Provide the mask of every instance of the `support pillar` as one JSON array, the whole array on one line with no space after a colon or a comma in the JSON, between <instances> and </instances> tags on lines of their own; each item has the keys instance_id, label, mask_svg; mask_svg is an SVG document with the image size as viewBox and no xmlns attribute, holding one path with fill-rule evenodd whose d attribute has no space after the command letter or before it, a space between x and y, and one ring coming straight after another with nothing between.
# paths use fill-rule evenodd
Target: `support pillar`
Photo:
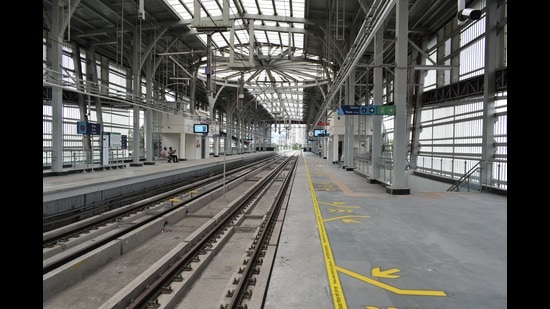
<instances>
[{"instance_id":1,"label":"support pillar","mask_svg":"<svg viewBox=\"0 0 550 309\"><path fill-rule=\"evenodd\" d=\"M154 164L154 158L158 155L154 153L153 136L153 121L154 113L152 109L148 108L145 111L145 132L144 132L146 160L149 164ZM153 106L153 92L152 88L154 76L153 72L153 68L151 56L150 55L147 59L145 67L146 75L146 100L147 106ZM181 155L177 157L183 159Z\"/></svg>"},{"instance_id":2,"label":"support pillar","mask_svg":"<svg viewBox=\"0 0 550 309\"><path fill-rule=\"evenodd\" d=\"M485 49L484 93L483 129L482 140L483 145L482 152L482 162L480 174L480 185L492 185L493 179L493 166L494 156L496 152L494 132L494 125L497 119L495 116L495 88L496 86L495 75L497 64L497 46L499 46L497 38L498 5L500 1L488 1L485 20L486 26Z\"/></svg>"},{"instance_id":3,"label":"support pillar","mask_svg":"<svg viewBox=\"0 0 550 309\"><path fill-rule=\"evenodd\" d=\"M140 50L140 43L141 45L140 34L141 29L139 26L134 34L134 39L133 43L134 49L132 69L132 84L133 102L138 103L141 98L141 73L139 60ZM140 162L140 128L139 123L140 109L138 105L134 103L133 108L133 141L132 162L129 166L143 166L143 163Z\"/></svg>"},{"instance_id":4,"label":"support pillar","mask_svg":"<svg viewBox=\"0 0 550 309\"><path fill-rule=\"evenodd\" d=\"M63 167L63 108L62 89L59 87L52 87L52 171L53 173L61 172ZM53 0L52 5L52 27L50 35L51 49L51 56L52 70L58 73L57 82L61 84L62 69L61 69L63 33L62 28L64 12L63 1L57 0Z\"/></svg>"},{"instance_id":5,"label":"support pillar","mask_svg":"<svg viewBox=\"0 0 550 309\"><path fill-rule=\"evenodd\" d=\"M384 50L383 42L384 30L378 30L375 35L374 40L374 62L375 66L373 70L373 105L382 105L383 95L383 67L382 69L383 61L383 48ZM373 118L372 149L372 176L373 180L380 180L380 169L382 150L382 116L376 116Z\"/></svg>"},{"instance_id":6,"label":"support pillar","mask_svg":"<svg viewBox=\"0 0 550 309\"><path fill-rule=\"evenodd\" d=\"M392 183L386 188L386 192L395 195L399 195L410 194L410 189L407 187L405 175L407 147L408 142L406 109L407 103L407 82L408 62L407 58L408 48L408 10L409 0L398 0L396 8L396 42L395 55L396 65L395 70L394 103L396 107L396 114L394 118L393 162Z\"/></svg>"},{"instance_id":7,"label":"support pillar","mask_svg":"<svg viewBox=\"0 0 550 309\"><path fill-rule=\"evenodd\" d=\"M346 131L345 138L346 149L345 154L345 161L346 171L352 171L355 169L354 160L354 144L355 136L354 121L356 117L355 115L346 115L346 120L345 127ZM355 69L352 69L348 77L347 90L346 94L347 98L347 103L350 105L355 105Z\"/></svg>"}]
</instances>

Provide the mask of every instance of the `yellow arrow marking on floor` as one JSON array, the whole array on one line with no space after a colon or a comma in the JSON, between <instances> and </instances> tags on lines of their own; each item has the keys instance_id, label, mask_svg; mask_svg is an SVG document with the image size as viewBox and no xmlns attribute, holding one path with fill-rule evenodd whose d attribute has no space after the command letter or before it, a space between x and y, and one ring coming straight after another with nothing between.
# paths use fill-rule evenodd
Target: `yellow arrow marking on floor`
<instances>
[{"instance_id":1,"label":"yellow arrow marking on floor","mask_svg":"<svg viewBox=\"0 0 550 309\"><path fill-rule=\"evenodd\" d=\"M367 309L380 309L379 307L375 306L368 306L368 305L364 307ZM388 307L385 309L399 309L396 307Z\"/></svg>"},{"instance_id":2,"label":"yellow arrow marking on floor","mask_svg":"<svg viewBox=\"0 0 550 309\"><path fill-rule=\"evenodd\" d=\"M339 213L343 212L352 213L353 211L354 210L338 209L329 209L329 212L341 212Z\"/></svg>"},{"instance_id":3,"label":"yellow arrow marking on floor","mask_svg":"<svg viewBox=\"0 0 550 309\"><path fill-rule=\"evenodd\" d=\"M341 220L347 223L361 223L363 222L351 219L347 219L350 218L354 218L358 217L369 218L369 216L353 215L350 215L346 216L341 216L328 219L324 220L324 222L332 221L337 220Z\"/></svg>"},{"instance_id":4,"label":"yellow arrow marking on floor","mask_svg":"<svg viewBox=\"0 0 550 309\"><path fill-rule=\"evenodd\" d=\"M393 273L400 272L400 269L394 268L382 271L381 271L380 267L376 267L371 270L371 274L373 277L388 278L395 279L393 278L397 278L401 277L397 275L392 275Z\"/></svg>"},{"instance_id":5,"label":"yellow arrow marking on floor","mask_svg":"<svg viewBox=\"0 0 550 309\"><path fill-rule=\"evenodd\" d=\"M345 202L333 202L329 203L323 202L317 202L320 204L329 205L336 206L340 205L344 205L347 203Z\"/></svg>"},{"instance_id":6,"label":"yellow arrow marking on floor","mask_svg":"<svg viewBox=\"0 0 550 309\"><path fill-rule=\"evenodd\" d=\"M359 221L351 219L342 219L343 222L348 223L362 223L362 221Z\"/></svg>"},{"instance_id":7,"label":"yellow arrow marking on floor","mask_svg":"<svg viewBox=\"0 0 550 309\"><path fill-rule=\"evenodd\" d=\"M322 202L317 202L320 204L327 205L335 207L350 208L360 208L360 206L343 206L347 203L345 202L334 202L330 203Z\"/></svg>"},{"instance_id":8,"label":"yellow arrow marking on floor","mask_svg":"<svg viewBox=\"0 0 550 309\"><path fill-rule=\"evenodd\" d=\"M408 295L429 296L447 296L445 292L436 290L417 290L401 289L378 281L373 279L354 272L339 266L336 266L336 270L340 272L348 275L357 279L368 283L381 288L400 295Z\"/></svg>"}]
</instances>

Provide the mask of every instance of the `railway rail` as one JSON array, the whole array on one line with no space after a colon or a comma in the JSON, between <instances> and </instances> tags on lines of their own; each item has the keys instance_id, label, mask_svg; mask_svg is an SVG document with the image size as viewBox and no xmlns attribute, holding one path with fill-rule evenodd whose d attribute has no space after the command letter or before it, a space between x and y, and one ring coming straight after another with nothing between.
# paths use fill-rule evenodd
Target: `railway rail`
<instances>
[{"instance_id":1,"label":"railway rail","mask_svg":"<svg viewBox=\"0 0 550 309\"><path fill-rule=\"evenodd\" d=\"M204 194L211 192L266 164L270 164L276 158L267 158L254 163L235 167L223 174L219 174L206 176L199 179L194 179L192 183L187 182L181 183L177 186L173 184L166 187L160 192L157 187L135 195L130 204L123 205L111 206L112 210L105 210L103 205L109 202L103 202L92 211L97 214L75 222L43 233L43 248L52 248L58 246L64 246L70 239L81 238L83 234L87 234L109 224L127 220L127 217L138 215L143 212L161 206L157 217L181 207ZM162 210L162 206L168 205L173 206L168 210Z\"/></svg>"},{"instance_id":2,"label":"railway rail","mask_svg":"<svg viewBox=\"0 0 550 309\"><path fill-rule=\"evenodd\" d=\"M112 197L104 199L100 202L88 205L84 207L78 207L69 211L62 212L51 215L47 215L43 217L43 229L44 235L57 235L62 227L70 225L80 228L89 217L93 221L97 220L97 216L115 210L134 208L150 203L152 199L162 198L163 195L170 194L166 192L182 190L182 186L188 186L190 191L194 185L206 182L212 182L221 178L222 173L213 174L207 172L206 174L189 177L183 181L175 181L170 183L166 183L161 186L149 187L145 190ZM265 158L251 164L244 163L240 161L232 161L227 164L225 174L229 175L240 171L240 170L254 166L260 166L268 162L273 158ZM51 234L46 232L57 230ZM132 205L134 207L126 207Z\"/></svg>"},{"instance_id":3,"label":"railway rail","mask_svg":"<svg viewBox=\"0 0 550 309\"><path fill-rule=\"evenodd\" d=\"M219 181L205 179L201 188L182 187L178 197L164 197L154 205L116 215L118 219L109 219L89 230L96 231L94 236L72 239L73 245L60 245L66 250L44 247L43 280L45 308L58 306L64 300L78 299L78 295L62 296L66 293L71 294L71 289L64 291L68 286L77 285L86 277L101 276L102 269L118 257L104 257L114 250L120 250L120 257L139 250L143 243L156 241L159 235L192 222L193 230L187 230L187 237L174 243L170 249L166 249L145 269L136 270L133 280L117 283L116 293L102 292L96 298L104 302L97 307L106 308L155 308L160 307L173 308L184 295L192 295L191 288L203 272L232 236L246 231L251 239L235 267L231 283L227 283L227 290L220 298L220 308L244 308L250 303L253 286L265 286L270 267L265 261L266 251L276 225L282 224L279 212L290 189L297 155L277 159L268 163L264 161L262 169L255 167L247 171L243 169L226 179L223 186L218 185ZM241 223L255 221L256 226L243 227ZM75 264L80 270L75 276ZM262 298L254 298L257 303ZM71 250L78 253L69 254ZM264 269L259 276L260 268ZM46 254L54 251L58 253Z\"/></svg>"}]
</instances>

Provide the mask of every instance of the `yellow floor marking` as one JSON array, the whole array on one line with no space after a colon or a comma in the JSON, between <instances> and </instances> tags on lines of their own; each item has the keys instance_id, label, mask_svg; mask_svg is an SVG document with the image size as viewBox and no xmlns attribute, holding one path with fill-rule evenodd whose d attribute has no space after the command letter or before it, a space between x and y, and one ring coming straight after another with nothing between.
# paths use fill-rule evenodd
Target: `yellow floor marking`
<instances>
[{"instance_id":1,"label":"yellow floor marking","mask_svg":"<svg viewBox=\"0 0 550 309\"><path fill-rule=\"evenodd\" d=\"M345 202L334 202L330 203L322 202L318 202L318 204L322 204L327 205L334 207L351 208L360 208L360 206L344 206L343 204L347 203Z\"/></svg>"},{"instance_id":2,"label":"yellow floor marking","mask_svg":"<svg viewBox=\"0 0 550 309\"><path fill-rule=\"evenodd\" d=\"M323 169L323 172L331 178L332 182L334 182L346 195L351 196L368 196L367 194L363 193L354 192L345 185L341 180L326 169Z\"/></svg>"},{"instance_id":3,"label":"yellow floor marking","mask_svg":"<svg viewBox=\"0 0 550 309\"><path fill-rule=\"evenodd\" d=\"M393 279L401 277L397 275L392 275L393 273L400 272L400 269L396 268L388 269L383 271L379 268L381 267L376 267L371 270L371 275L374 277L382 278L386 278Z\"/></svg>"},{"instance_id":4,"label":"yellow floor marking","mask_svg":"<svg viewBox=\"0 0 550 309\"><path fill-rule=\"evenodd\" d=\"M343 273L355 278L381 288L400 295L408 295L431 296L447 296L445 292L441 291L433 290L413 290L401 289L381 282L373 279L354 272L339 266L336 266L336 270Z\"/></svg>"},{"instance_id":5,"label":"yellow floor marking","mask_svg":"<svg viewBox=\"0 0 550 309\"><path fill-rule=\"evenodd\" d=\"M316 197L315 191L308 168L305 156L303 156L309 186L312 200L314 207L322 247L324 255L326 268L335 308L342 309L347 309L347 303L342 288L336 268L336 267L327 233L324 226L323 219Z\"/></svg>"},{"instance_id":6,"label":"yellow floor marking","mask_svg":"<svg viewBox=\"0 0 550 309\"><path fill-rule=\"evenodd\" d=\"M347 223L351 223L352 222L357 223L361 223L361 221L357 221L349 218L361 217L365 218L369 218L369 216L355 215L347 215L345 216L334 217L332 218L326 219L322 222L327 222L337 220L341 220Z\"/></svg>"},{"instance_id":7,"label":"yellow floor marking","mask_svg":"<svg viewBox=\"0 0 550 309\"><path fill-rule=\"evenodd\" d=\"M349 213L353 213L353 210L347 209L329 209L329 212L335 212L344 213L342 212Z\"/></svg>"},{"instance_id":8,"label":"yellow floor marking","mask_svg":"<svg viewBox=\"0 0 550 309\"><path fill-rule=\"evenodd\" d=\"M324 222L335 220L348 220L351 222L360 222L350 219L341 219L352 217L370 217L368 216L343 216L324 220L319 207L319 203L316 198L315 189L309 171L305 156L303 156L304 160L307 177L316 216L317 224L321 240L329 282L333 298L335 308L347 309L347 305L339 279L338 272L343 273L357 279L397 294L402 295L437 296L447 296L444 291L432 290L413 290L401 289L384 283L336 265L333 257L331 248L327 233L324 226ZM351 190L337 178L325 170L325 172L331 179L345 194L353 196L368 196L365 194L359 193L355 193ZM321 203L333 206L338 206L334 204ZM365 308L378 308L368 306ZM386 274L389 278L391 275Z\"/></svg>"}]
</instances>

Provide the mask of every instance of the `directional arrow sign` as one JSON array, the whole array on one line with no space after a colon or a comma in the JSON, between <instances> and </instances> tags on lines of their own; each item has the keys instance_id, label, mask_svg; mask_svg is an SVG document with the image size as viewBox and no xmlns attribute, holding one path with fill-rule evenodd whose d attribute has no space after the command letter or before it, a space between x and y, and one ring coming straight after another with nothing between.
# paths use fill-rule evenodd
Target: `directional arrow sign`
<instances>
[{"instance_id":1,"label":"directional arrow sign","mask_svg":"<svg viewBox=\"0 0 550 309\"><path fill-rule=\"evenodd\" d=\"M386 278L397 278L401 277L397 275L393 275L393 273L400 272L400 269L394 268L382 271L381 271L380 267L376 267L371 270L371 273L373 277Z\"/></svg>"},{"instance_id":2,"label":"directional arrow sign","mask_svg":"<svg viewBox=\"0 0 550 309\"><path fill-rule=\"evenodd\" d=\"M338 107L338 115L396 115L396 110L394 105L364 105L360 106L346 105Z\"/></svg>"},{"instance_id":3,"label":"directional arrow sign","mask_svg":"<svg viewBox=\"0 0 550 309\"><path fill-rule=\"evenodd\" d=\"M360 106L359 114L362 115L376 115L377 113L377 106L373 105L369 105L365 106Z\"/></svg>"},{"instance_id":4,"label":"directional arrow sign","mask_svg":"<svg viewBox=\"0 0 550 309\"><path fill-rule=\"evenodd\" d=\"M395 115L396 113L395 106L393 105L389 106L378 106L378 115Z\"/></svg>"}]
</instances>

